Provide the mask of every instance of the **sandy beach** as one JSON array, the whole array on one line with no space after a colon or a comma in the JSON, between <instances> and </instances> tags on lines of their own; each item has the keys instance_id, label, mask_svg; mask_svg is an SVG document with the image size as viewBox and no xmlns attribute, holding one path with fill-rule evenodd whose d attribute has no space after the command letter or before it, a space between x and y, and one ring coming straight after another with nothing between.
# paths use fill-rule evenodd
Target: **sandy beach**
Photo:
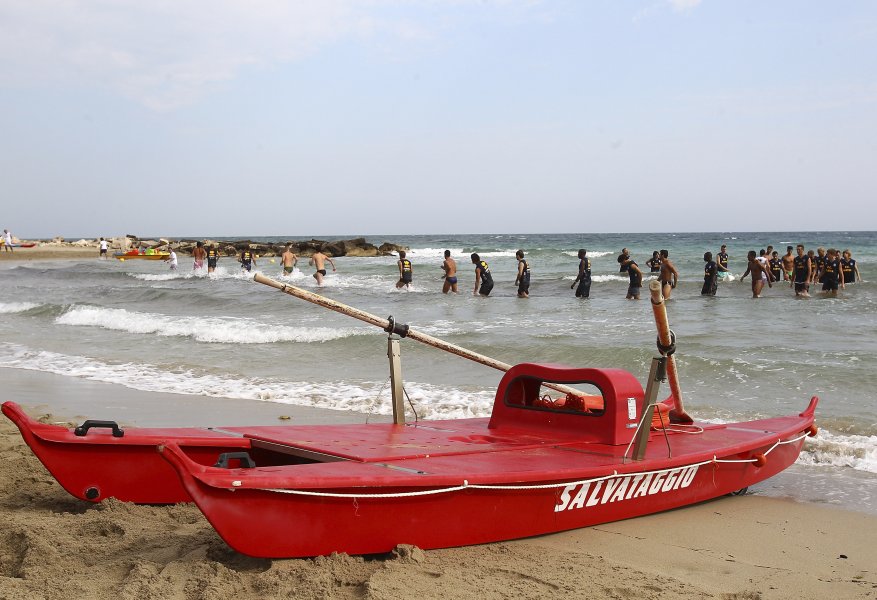
<instances>
[{"instance_id":1,"label":"sandy beach","mask_svg":"<svg viewBox=\"0 0 877 600\"><path fill-rule=\"evenodd\" d=\"M99 252L97 248L87 247L78 247L67 245L42 245L31 248L26 248L16 247L13 251L9 252L4 248L0 247L0 261L23 261L46 260L99 258Z\"/></svg>"},{"instance_id":2,"label":"sandy beach","mask_svg":"<svg viewBox=\"0 0 877 600\"><path fill-rule=\"evenodd\" d=\"M357 557L344 555L298 560L256 560L229 550L194 505L140 506L111 501L96 506L72 498L58 485L25 445L11 421L0 420L0 547L0 598L194 599L249 598L579 598L877 598L874 543L877 518L854 512L760 496L727 497L676 511L547 536L474 547L427 551L402 546L389 556ZM135 425L244 423L272 424L287 416L295 423L363 421L363 415L248 401L187 398L185 412L177 395L140 392L120 386L33 372L3 371L3 400L16 400L45 421L74 424L85 417L114 418Z\"/></svg>"}]
</instances>

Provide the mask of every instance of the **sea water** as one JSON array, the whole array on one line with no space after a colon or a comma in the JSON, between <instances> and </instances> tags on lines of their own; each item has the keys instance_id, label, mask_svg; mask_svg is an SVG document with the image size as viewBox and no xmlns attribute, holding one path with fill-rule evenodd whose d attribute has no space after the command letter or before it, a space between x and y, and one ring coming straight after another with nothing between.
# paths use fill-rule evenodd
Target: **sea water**
<instances>
[{"instance_id":1,"label":"sea water","mask_svg":"<svg viewBox=\"0 0 877 600\"><path fill-rule=\"evenodd\" d=\"M877 513L877 282L877 234L870 232L369 236L373 243L388 241L410 247L415 279L410 289L397 290L397 257L337 258L338 272L328 272L322 294L509 363L530 361L628 369L644 383L655 348L655 329L648 299L646 262L654 250L667 248L682 277L668 304L669 321L678 338L677 360L686 408L699 419L724 422L799 413L817 395L819 436L808 441L798 463L788 472L756 487L755 492L844 505ZM159 261L78 260L0 263L0 368L34 370L119 384L140 390L247 399L383 414L390 413L385 334L376 328L255 284L232 257L221 259L215 274L192 270L189 258L182 256L178 272ZM701 297L704 251L717 253L721 244L727 244L731 270L738 279L746 267L746 253L772 244L780 255L797 243L851 250L864 280L829 298L814 288L812 299L799 298L781 281L754 301L748 281L720 282L716 297ZM440 419L489 415L500 372L407 340L401 343L405 388L421 418ZM627 278L615 259L625 246L646 275L641 301L626 301ZM475 251L489 263L496 285L490 298L473 296L474 270L468 256ZM576 275L579 248L586 248L593 265L591 298L577 299L570 287ZM533 274L529 300L516 298L514 252L523 249ZM443 250L450 249L458 263L459 295L441 294ZM318 289L305 258L287 282L312 290ZM259 258L255 270L280 279L279 259Z\"/></svg>"}]
</instances>

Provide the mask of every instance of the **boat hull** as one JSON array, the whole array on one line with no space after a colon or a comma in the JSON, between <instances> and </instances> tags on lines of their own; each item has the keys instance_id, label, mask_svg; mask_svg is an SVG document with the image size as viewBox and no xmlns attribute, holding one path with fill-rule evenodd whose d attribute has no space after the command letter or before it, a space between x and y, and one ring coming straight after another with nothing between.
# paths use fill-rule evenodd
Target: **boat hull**
<instances>
[{"instance_id":1,"label":"boat hull","mask_svg":"<svg viewBox=\"0 0 877 600\"><path fill-rule=\"evenodd\" d=\"M114 254L114 258L121 260L163 260L169 258L169 253L140 254L122 254L118 253Z\"/></svg>"},{"instance_id":2,"label":"boat hull","mask_svg":"<svg viewBox=\"0 0 877 600\"><path fill-rule=\"evenodd\" d=\"M712 462L689 466L683 465L648 473L634 471L598 482L571 484L555 481L521 482L520 489L469 487L432 495L410 496L413 488L366 487L323 490L327 496L304 496L287 490L246 489L244 469L229 473L229 478L241 477L236 487L232 478L227 488L205 483L197 475L210 469L192 462L172 444L162 448L162 455L177 469L186 490L222 538L237 551L255 557L276 558L324 555L336 552L364 554L389 552L399 544L412 544L425 549L461 546L541 535L660 512L716 498L763 481L790 466L801 452L803 438L775 447L762 467L752 462ZM774 444L764 444L741 453L751 457L765 452ZM592 471L582 472L583 480L612 474ZM718 459L740 460L741 452ZM327 494L352 494L341 499Z\"/></svg>"}]
</instances>

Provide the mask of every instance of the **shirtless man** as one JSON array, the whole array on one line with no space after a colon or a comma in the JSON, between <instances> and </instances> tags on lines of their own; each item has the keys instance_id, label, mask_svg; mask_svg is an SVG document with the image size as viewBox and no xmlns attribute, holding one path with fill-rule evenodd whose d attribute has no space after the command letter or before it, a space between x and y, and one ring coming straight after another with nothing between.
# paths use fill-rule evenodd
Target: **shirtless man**
<instances>
[{"instance_id":1,"label":"shirtless man","mask_svg":"<svg viewBox=\"0 0 877 600\"><path fill-rule=\"evenodd\" d=\"M445 273L442 293L447 294L450 290L458 294L458 286L456 274L457 270L457 266L455 261L451 256L450 250L444 250L444 260L441 267Z\"/></svg>"},{"instance_id":2,"label":"shirtless man","mask_svg":"<svg viewBox=\"0 0 877 600\"><path fill-rule=\"evenodd\" d=\"M663 248L660 252L662 259L661 269L659 275L659 279L662 286L662 292L665 300L670 300L672 291L676 286L678 282L679 273L673 264L669 259L669 251Z\"/></svg>"},{"instance_id":3,"label":"shirtless man","mask_svg":"<svg viewBox=\"0 0 877 600\"><path fill-rule=\"evenodd\" d=\"M202 241L198 241L192 253L193 259L193 270L197 270L203 268L204 265L203 262L206 257L206 250L204 249L204 245Z\"/></svg>"},{"instance_id":4,"label":"shirtless man","mask_svg":"<svg viewBox=\"0 0 877 600\"><path fill-rule=\"evenodd\" d=\"M288 276L292 274L297 261L297 256L291 251L291 244L287 244L281 258L281 262L283 270L283 275Z\"/></svg>"},{"instance_id":5,"label":"shirtless man","mask_svg":"<svg viewBox=\"0 0 877 600\"><path fill-rule=\"evenodd\" d=\"M794 265L793 246L787 246L787 250L786 254L782 256L782 268L784 281L788 281L791 287L794 281Z\"/></svg>"},{"instance_id":6,"label":"shirtless man","mask_svg":"<svg viewBox=\"0 0 877 600\"><path fill-rule=\"evenodd\" d=\"M751 273L752 277L751 285L753 294L753 298L760 298L765 282L770 280L768 278L769 269L759 261L755 250L750 250L748 254L748 263L746 271L740 278L741 284L745 277Z\"/></svg>"},{"instance_id":7,"label":"shirtless man","mask_svg":"<svg viewBox=\"0 0 877 600\"><path fill-rule=\"evenodd\" d=\"M762 267L762 278L763 282L768 284L768 287L772 287L772 283L774 280L769 264L769 259L765 249L761 249L757 258L756 259Z\"/></svg>"},{"instance_id":8,"label":"shirtless man","mask_svg":"<svg viewBox=\"0 0 877 600\"><path fill-rule=\"evenodd\" d=\"M332 266L333 272L336 272L336 267L333 260L329 257L318 250L312 256L309 261L309 265L315 266L316 271L313 275L319 286L322 286L323 278L327 273L325 269L325 261L328 261Z\"/></svg>"}]
</instances>

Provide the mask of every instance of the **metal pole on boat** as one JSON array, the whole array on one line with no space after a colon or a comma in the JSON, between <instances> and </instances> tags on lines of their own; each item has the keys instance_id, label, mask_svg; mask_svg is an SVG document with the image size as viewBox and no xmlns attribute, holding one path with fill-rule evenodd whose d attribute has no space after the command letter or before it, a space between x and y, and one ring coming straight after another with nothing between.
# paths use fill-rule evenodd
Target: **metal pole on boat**
<instances>
[{"instance_id":1,"label":"metal pole on boat","mask_svg":"<svg viewBox=\"0 0 877 600\"><path fill-rule=\"evenodd\" d=\"M298 298L357 319L378 327L385 331L416 340L433 347L502 371L507 371L513 366L412 329L407 326L383 319L372 314L320 295L291 285L282 283L257 273L253 276L254 281L274 288ZM577 397L584 396L583 392L569 386L543 382L543 386L565 394L571 394Z\"/></svg>"},{"instance_id":2,"label":"metal pole on boat","mask_svg":"<svg viewBox=\"0 0 877 600\"><path fill-rule=\"evenodd\" d=\"M388 335L388 355L390 366L391 392L392 396L393 416L393 420L394 424L405 424L404 395L401 367L401 356L400 337L392 333Z\"/></svg>"},{"instance_id":3,"label":"metal pole on boat","mask_svg":"<svg viewBox=\"0 0 877 600\"><path fill-rule=\"evenodd\" d=\"M675 351L675 335L670 329L668 321L661 283L657 280L653 280L649 285L654 316L658 332L658 347L661 354L666 357L666 366L667 376L674 401L675 408L670 411L671 422L682 423L692 423L693 419L687 414L684 408L682 395L677 373L675 359L673 355Z\"/></svg>"},{"instance_id":4,"label":"metal pole on boat","mask_svg":"<svg viewBox=\"0 0 877 600\"><path fill-rule=\"evenodd\" d=\"M660 384L665 378L666 357L660 356L655 356L652 360L645 393L643 414L636 435L632 457L635 461L644 459L647 444L649 439L656 401Z\"/></svg>"}]
</instances>

